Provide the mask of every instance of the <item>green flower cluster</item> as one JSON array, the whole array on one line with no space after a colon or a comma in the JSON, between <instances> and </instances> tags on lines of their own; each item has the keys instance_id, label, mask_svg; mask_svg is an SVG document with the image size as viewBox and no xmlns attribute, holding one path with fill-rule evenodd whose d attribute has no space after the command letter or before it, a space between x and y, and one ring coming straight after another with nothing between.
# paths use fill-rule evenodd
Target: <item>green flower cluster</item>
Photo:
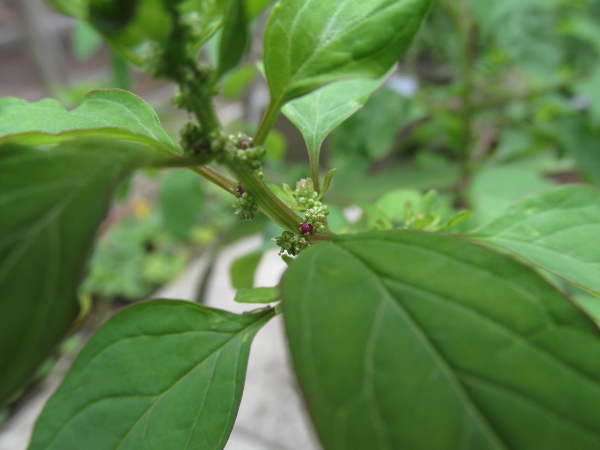
<instances>
[{"instance_id":1,"label":"green flower cluster","mask_svg":"<svg viewBox=\"0 0 600 450\"><path fill-rule=\"evenodd\" d=\"M329 207L323 204L319 199L319 195L314 189L314 185L311 179L301 179L297 184L293 195L300 209L305 211L304 221L313 227L313 234L321 234L325 232L327 228L327 216L329 213Z\"/></svg>"},{"instance_id":2,"label":"green flower cluster","mask_svg":"<svg viewBox=\"0 0 600 450\"><path fill-rule=\"evenodd\" d=\"M279 253L281 256L284 251L293 256L297 255L301 250L309 245L312 234L321 234L327 231L327 216L329 213L329 207L323 204L320 200L318 192L315 191L313 181L310 178L306 179L301 179L297 184L294 192L285 184L284 189L295 201L297 205L293 208L305 212L303 224L302 222L297 233L286 231L279 237L274 240L281 249Z\"/></svg>"},{"instance_id":3,"label":"green flower cluster","mask_svg":"<svg viewBox=\"0 0 600 450\"><path fill-rule=\"evenodd\" d=\"M248 193L243 191L242 187L238 185L237 194L237 199L234 205L235 211L234 213L239 216L241 220L248 221L254 219L259 208L253 197Z\"/></svg>"},{"instance_id":4,"label":"green flower cluster","mask_svg":"<svg viewBox=\"0 0 600 450\"><path fill-rule=\"evenodd\" d=\"M301 250L305 248L309 245L308 239L303 236L299 234L295 234L289 231L284 231L281 236L277 237L275 240L276 244L282 249L278 252L280 256L285 252L292 256L298 255Z\"/></svg>"},{"instance_id":5,"label":"green flower cluster","mask_svg":"<svg viewBox=\"0 0 600 450\"><path fill-rule=\"evenodd\" d=\"M238 134L229 136L230 142L235 146L235 150L231 155L230 163L234 165L244 166L252 170L259 171L262 167L264 161L266 157L266 148L263 146L253 146L252 138L242 133L236 133Z\"/></svg>"}]
</instances>

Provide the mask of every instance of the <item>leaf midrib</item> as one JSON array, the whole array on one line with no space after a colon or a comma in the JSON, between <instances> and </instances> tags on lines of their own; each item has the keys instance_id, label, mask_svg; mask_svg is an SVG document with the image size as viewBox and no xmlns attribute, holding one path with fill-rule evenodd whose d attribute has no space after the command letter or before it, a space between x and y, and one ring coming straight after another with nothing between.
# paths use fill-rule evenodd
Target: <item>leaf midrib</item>
<instances>
[{"instance_id":1,"label":"leaf midrib","mask_svg":"<svg viewBox=\"0 0 600 450\"><path fill-rule=\"evenodd\" d=\"M474 416L479 418L481 425L488 430L490 437L502 448L508 449L509 447L497 433L485 415L479 408L470 396L462 383L455 374L449 364L444 358L440 352L419 326L413 318L395 299L378 277L377 273L358 256L339 244L336 244L338 248L342 250L346 253L358 263L365 268L365 272L369 273L377 286L383 294L383 301L388 301L400 314L413 331L415 337L421 342L424 349L428 350L433 360L438 362L439 367L453 387L455 391L469 408Z\"/></svg>"}]
</instances>

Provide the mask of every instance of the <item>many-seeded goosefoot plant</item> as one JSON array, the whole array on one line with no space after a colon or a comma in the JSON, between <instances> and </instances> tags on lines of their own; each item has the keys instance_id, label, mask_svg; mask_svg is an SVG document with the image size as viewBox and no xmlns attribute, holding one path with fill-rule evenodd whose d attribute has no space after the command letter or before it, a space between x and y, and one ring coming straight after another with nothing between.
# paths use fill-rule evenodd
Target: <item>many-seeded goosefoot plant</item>
<instances>
[{"instance_id":1,"label":"many-seeded goosefoot plant","mask_svg":"<svg viewBox=\"0 0 600 450\"><path fill-rule=\"evenodd\" d=\"M576 185L554 189L518 202L502 218L465 235L442 233L449 224L423 214L407 217L405 228L343 235L329 233L325 192L332 174L320 181L319 150L325 137L368 98L405 51L431 6L431 0L281 0L271 11L264 33L264 71L270 92L270 102L254 137L224 134L212 104L222 75L238 64L245 50L249 23L269 2L254 0L137 0L51 0L56 9L92 24L121 56L157 76L175 81L180 86L174 102L195 117L182 131L180 146L171 141L151 108L134 94L119 90L92 90L77 109L67 112L53 99L31 104L11 97L0 101L0 315L0 401L18 389L70 327L78 314L77 290L95 234L120 179L140 167L190 169L231 194L240 219L249 220L261 212L285 230L276 240L290 266L278 287L246 292L237 299L251 303L281 303L238 315L182 301L150 301L127 308L108 321L87 344L37 422L29 449L223 449L232 428L241 396L250 346L255 333L276 314L282 313L296 374L319 437L325 449L600 449L600 337L597 326L547 279L560 279L597 295L600 291L600 193L593 188ZM265 139L281 108L306 137L312 172L293 189L270 190L261 171ZM221 27L222 34L217 68L198 65L198 49ZM230 177L214 169L214 162L228 169Z\"/></svg>"}]
</instances>

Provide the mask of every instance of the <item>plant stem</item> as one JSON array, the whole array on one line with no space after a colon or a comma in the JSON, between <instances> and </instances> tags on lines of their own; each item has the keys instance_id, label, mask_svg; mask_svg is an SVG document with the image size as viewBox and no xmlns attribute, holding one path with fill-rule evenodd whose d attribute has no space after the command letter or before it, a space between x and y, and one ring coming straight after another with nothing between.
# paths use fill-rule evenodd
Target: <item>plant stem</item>
<instances>
[{"instance_id":1,"label":"plant stem","mask_svg":"<svg viewBox=\"0 0 600 450\"><path fill-rule=\"evenodd\" d=\"M229 193L235 195L237 186L235 182L216 170L209 166L204 165L206 166L190 167L190 169L209 181L220 187Z\"/></svg>"},{"instance_id":2,"label":"plant stem","mask_svg":"<svg viewBox=\"0 0 600 450\"><path fill-rule=\"evenodd\" d=\"M220 130L222 127L214 106L213 97L211 93L210 93L212 86L204 86L200 89L198 89L190 99L189 105L197 119L201 128L207 135L213 131Z\"/></svg>"},{"instance_id":3,"label":"plant stem","mask_svg":"<svg viewBox=\"0 0 600 450\"><path fill-rule=\"evenodd\" d=\"M264 114L261 119L256 133L253 139L254 145L263 145L274 123L278 116L281 105L270 100L269 104Z\"/></svg>"},{"instance_id":4,"label":"plant stem","mask_svg":"<svg viewBox=\"0 0 600 450\"><path fill-rule=\"evenodd\" d=\"M244 190L250 194L254 198L262 212L268 217L286 230L298 233L302 219L272 192L261 177L256 172L241 168L231 167L229 168L242 185Z\"/></svg>"}]
</instances>

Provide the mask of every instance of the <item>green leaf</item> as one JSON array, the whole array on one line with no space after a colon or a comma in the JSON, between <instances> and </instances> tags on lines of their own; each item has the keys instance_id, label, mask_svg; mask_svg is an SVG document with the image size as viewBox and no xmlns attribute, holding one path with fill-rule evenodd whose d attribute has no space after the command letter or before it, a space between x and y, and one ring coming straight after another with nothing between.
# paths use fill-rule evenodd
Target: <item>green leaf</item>
<instances>
[{"instance_id":1,"label":"green leaf","mask_svg":"<svg viewBox=\"0 0 600 450\"><path fill-rule=\"evenodd\" d=\"M250 34L249 34L247 13L245 9L245 4L244 0L232 0L225 16L221 38L219 46L219 59L217 73L221 76L236 67L242 59L248 46Z\"/></svg>"},{"instance_id":2,"label":"green leaf","mask_svg":"<svg viewBox=\"0 0 600 450\"><path fill-rule=\"evenodd\" d=\"M600 294L600 245L597 245L600 234L600 190L589 186L577 185L567 185L526 198L516 203L506 211L504 215L470 234L470 237L484 243L506 249L584 289Z\"/></svg>"},{"instance_id":3,"label":"green leaf","mask_svg":"<svg viewBox=\"0 0 600 450\"><path fill-rule=\"evenodd\" d=\"M78 356L61 386L45 407L36 425L29 450L78 450L92 446L96 450L157 449L214 449L223 448L231 431L240 402L251 342L255 334L273 315L272 309L255 314L237 315L181 301L153 301L128 308L114 317L97 332Z\"/></svg>"},{"instance_id":4,"label":"green leaf","mask_svg":"<svg viewBox=\"0 0 600 450\"><path fill-rule=\"evenodd\" d=\"M507 257L454 237L438 234L401 230L344 236L306 249L288 270L283 280L283 314L295 370L324 449L449 449L600 449L600 335L596 326L562 295L527 267Z\"/></svg>"},{"instance_id":5,"label":"green leaf","mask_svg":"<svg viewBox=\"0 0 600 450\"><path fill-rule=\"evenodd\" d=\"M185 237L198 222L199 216L204 203L204 195L198 175L193 172L185 170L177 170L168 174L161 184L159 194L163 225L167 231L178 237Z\"/></svg>"},{"instance_id":6,"label":"green leaf","mask_svg":"<svg viewBox=\"0 0 600 450\"><path fill-rule=\"evenodd\" d=\"M129 171L152 158L152 152L140 146L110 141L82 141L66 143L50 151L40 151L9 144L0 146L0 262L0 403L27 378L44 359L69 328L77 315L78 305L76 290L85 272L85 265L95 233L108 208L112 194L120 181Z\"/></svg>"},{"instance_id":7,"label":"green leaf","mask_svg":"<svg viewBox=\"0 0 600 450\"><path fill-rule=\"evenodd\" d=\"M251 252L236 259L232 264L230 268L230 273L231 283L234 289L253 288L254 286L254 279L256 271L264 253L264 249L261 248L257 251Z\"/></svg>"},{"instance_id":8,"label":"green leaf","mask_svg":"<svg viewBox=\"0 0 600 450\"><path fill-rule=\"evenodd\" d=\"M138 143L168 154L180 153L181 149L177 146L162 127L156 113L139 97L129 92L116 89L90 91L84 98L83 102L74 110L66 111L60 103L52 99L47 99L33 103L14 98L5 98L0 100L0 142L8 141L32 145L49 145L73 139L96 137L116 139Z\"/></svg>"},{"instance_id":9,"label":"green leaf","mask_svg":"<svg viewBox=\"0 0 600 450\"><path fill-rule=\"evenodd\" d=\"M324 2L320 0L281 0L274 8L266 25L264 40L264 55L265 71L271 94L272 103L279 106L294 98L304 95L328 83L351 78L378 78L384 75L401 56L407 48L432 4L432 0L374 0L366 2L361 0L335 0Z\"/></svg>"},{"instance_id":10,"label":"green leaf","mask_svg":"<svg viewBox=\"0 0 600 450\"><path fill-rule=\"evenodd\" d=\"M244 288L237 291L234 300L239 303L262 304L270 303L278 301L282 296L278 287L258 287L256 288Z\"/></svg>"},{"instance_id":11,"label":"green leaf","mask_svg":"<svg viewBox=\"0 0 600 450\"><path fill-rule=\"evenodd\" d=\"M293 124L300 130L307 144L311 169L311 176L316 186L319 186L319 155L322 144L326 137L339 125L363 106L374 91L383 84L390 72L375 80L347 80L327 85L310 94L289 103L283 107L282 111Z\"/></svg>"}]
</instances>

